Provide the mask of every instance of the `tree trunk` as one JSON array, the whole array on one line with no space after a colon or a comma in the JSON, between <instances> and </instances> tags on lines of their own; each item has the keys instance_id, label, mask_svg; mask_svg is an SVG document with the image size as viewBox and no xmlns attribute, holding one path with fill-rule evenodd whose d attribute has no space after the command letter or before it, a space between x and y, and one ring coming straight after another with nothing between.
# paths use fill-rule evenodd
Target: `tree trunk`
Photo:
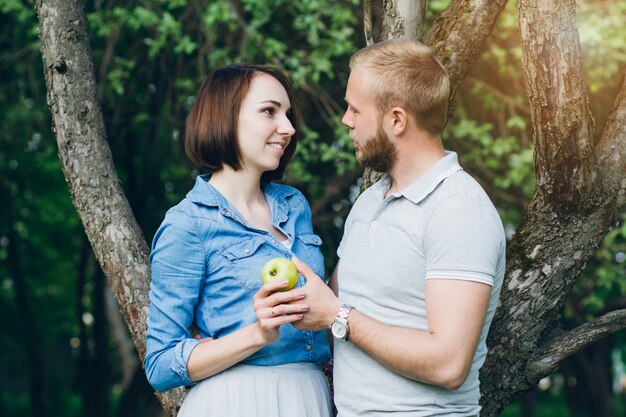
<instances>
[{"instance_id":1,"label":"tree trunk","mask_svg":"<svg viewBox=\"0 0 626 417\"><path fill-rule=\"evenodd\" d=\"M145 325L148 309L149 273L148 248L121 188L107 143L105 129L98 99L84 8L82 1L52 0L38 0L35 4L40 24L41 47L49 102L56 133L59 155L72 198L95 254L117 299L141 359L145 357ZM169 413L173 413L182 398L182 388L159 395L162 405Z\"/></svg>"},{"instance_id":2,"label":"tree trunk","mask_svg":"<svg viewBox=\"0 0 626 417\"><path fill-rule=\"evenodd\" d=\"M530 102L535 149L537 188L524 219L508 249L507 271L499 308L494 319L488 342L491 349L483 370L485 375L483 383L484 416L495 416L510 402L556 368L561 360L607 334L626 327L625 311L616 311L563 335L554 337L557 320L567 295L579 274L609 229L614 226L624 208L624 154L623 137L626 119L618 117L626 111L624 82L598 147L593 142L593 120L590 113L582 71L574 0L562 1L545 1L538 4L521 2L519 6L524 70ZM597 161L608 161L605 166Z\"/></svg>"},{"instance_id":3,"label":"tree trunk","mask_svg":"<svg viewBox=\"0 0 626 417\"><path fill-rule=\"evenodd\" d=\"M421 39L422 29L425 16L426 6L426 0L383 0L382 25L382 30L380 36L380 40L391 39Z\"/></svg>"}]
</instances>

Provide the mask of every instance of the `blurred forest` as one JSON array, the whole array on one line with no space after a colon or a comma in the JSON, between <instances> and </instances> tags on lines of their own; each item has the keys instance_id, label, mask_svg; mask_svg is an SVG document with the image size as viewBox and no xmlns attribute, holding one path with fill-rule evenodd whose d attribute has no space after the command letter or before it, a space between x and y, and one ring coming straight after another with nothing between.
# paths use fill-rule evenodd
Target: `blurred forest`
<instances>
[{"instance_id":1,"label":"blurred forest","mask_svg":"<svg viewBox=\"0 0 626 417\"><path fill-rule=\"evenodd\" d=\"M126 195L149 243L166 210L186 194L198 173L186 159L182 142L185 119L201 81L211 69L236 62L266 63L285 69L296 87L305 120L303 137L284 181L299 188L311 201L315 231L323 238L328 271L333 269L345 217L358 193L361 170L356 166L348 133L340 123L350 54L364 45L361 2L355 0L96 0L86 1L94 63L111 151ZM146 379L114 299L92 253L71 200L59 163L46 95L35 11L31 0L0 0L0 303L0 416L158 416L161 409ZM498 207L510 240L535 188L530 117L522 72L516 1L509 1L480 59L457 90L454 111L443 138L447 148L458 152L463 167L480 181ZM626 334L622 331L606 338L565 360L559 371L507 408L501 416L546 417L609 417L626 415ZM591 105L597 126L602 126L612 105L626 62L626 1L579 0L578 24ZM626 307L626 222L622 222L608 234L571 292L562 315L562 327L568 330L610 310ZM428 1L427 24L448 5L448 0Z\"/></svg>"}]
</instances>

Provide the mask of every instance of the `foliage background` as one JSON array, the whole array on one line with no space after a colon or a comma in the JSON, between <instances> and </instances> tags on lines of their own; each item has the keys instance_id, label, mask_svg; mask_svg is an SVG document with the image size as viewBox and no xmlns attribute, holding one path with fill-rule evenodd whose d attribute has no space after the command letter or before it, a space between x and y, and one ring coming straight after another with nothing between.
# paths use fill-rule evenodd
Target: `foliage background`
<instances>
[{"instance_id":1,"label":"foliage background","mask_svg":"<svg viewBox=\"0 0 626 417\"><path fill-rule=\"evenodd\" d=\"M328 270L332 270L345 216L357 193L359 172L347 132L340 124L350 54L364 45L360 2L353 0L157 0L151 1L95 0L86 2L95 67L109 141L124 190L148 242L168 208L179 201L189 189L197 172L186 160L182 144L185 118L204 75L213 68L241 61L265 63L285 69L296 87L306 124L294 163L289 168L285 181L298 187L312 202L316 232L323 237ZM0 219L0 416L93 416L158 415L158 406L129 343L74 209L62 175L48 109L33 4L26 0L0 0ZM462 165L481 182L494 201L511 237L534 189L532 138L521 65L516 2L510 0L480 60L457 91L454 114L443 137L447 148L460 152ZM559 372L503 412L507 416L593 416L598 401L610 401L616 416L626 413L624 332L594 345L566 361ZM578 23L591 103L597 126L603 126L626 62L626 3L618 1L578 1ZM571 328L610 309L626 306L626 226L623 222L610 233L582 275L563 312L563 329ZM448 0L429 1L428 23L447 6Z\"/></svg>"}]
</instances>

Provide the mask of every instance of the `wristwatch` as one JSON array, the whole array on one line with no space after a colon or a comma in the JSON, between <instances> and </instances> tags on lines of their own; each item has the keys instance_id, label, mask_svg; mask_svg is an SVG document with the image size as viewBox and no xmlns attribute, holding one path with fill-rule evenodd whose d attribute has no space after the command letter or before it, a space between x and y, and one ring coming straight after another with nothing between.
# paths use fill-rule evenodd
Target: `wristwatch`
<instances>
[{"instance_id":1,"label":"wristwatch","mask_svg":"<svg viewBox=\"0 0 626 417\"><path fill-rule=\"evenodd\" d=\"M337 315L335 319L331 325L331 332L334 337L341 340L348 340L349 330L348 320L348 316L353 307L344 303L339 310Z\"/></svg>"}]
</instances>

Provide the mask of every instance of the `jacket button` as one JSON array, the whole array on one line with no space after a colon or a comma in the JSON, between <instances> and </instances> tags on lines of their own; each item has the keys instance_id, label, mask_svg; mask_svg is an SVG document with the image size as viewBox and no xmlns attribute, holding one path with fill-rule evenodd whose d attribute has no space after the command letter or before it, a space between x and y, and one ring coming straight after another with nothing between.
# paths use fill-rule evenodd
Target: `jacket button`
<instances>
[{"instance_id":1,"label":"jacket button","mask_svg":"<svg viewBox=\"0 0 626 417\"><path fill-rule=\"evenodd\" d=\"M245 248L244 251L246 254L250 253L250 249L249 248Z\"/></svg>"},{"instance_id":2,"label":"jacket button","mask_svg":"<svg viewBox=\"0 0 626 417\"><path fill-rule=\"evenodd\" d=\"M308 351L312 350L312 345L308 344L305 346L305 347L307 351Z\"/></svg>"}]
</instances>

